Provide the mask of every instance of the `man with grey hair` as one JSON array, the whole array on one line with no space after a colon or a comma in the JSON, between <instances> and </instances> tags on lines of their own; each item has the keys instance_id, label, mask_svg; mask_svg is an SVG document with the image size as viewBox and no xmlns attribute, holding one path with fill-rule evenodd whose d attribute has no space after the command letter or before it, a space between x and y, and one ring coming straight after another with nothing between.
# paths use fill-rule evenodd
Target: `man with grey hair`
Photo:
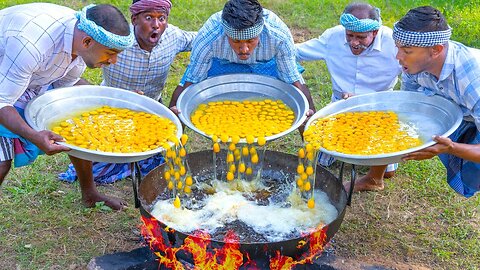
<instances>
[{"instance_id":1,"label":"man with grey hair","mask_svg":"<svg viewBox=\"0 0 480 270\"><path fill-rule=\"evenodd\" d=\"M394 25L393 37L398 48L397 58L403 67L402 82L401 90L422 92L428 95L439 95L453 101L461 107L464 117L460 127L449 137L434 136L435 145L407 155L403 160L420 160L429 159L437 155L447 170L447 181L453 190L466 197L470 197L480 190L480 62L479 51L454 41L450 40L452 30L441 12L430 6L423 6L412 9Z\"/></svg>"},{"instance_id":2,"label":"man with grey hair","mask_svg":"<svg viewBox=\"0 0 480 270\"><path fill-rule=\"evenodd\" d=\"M351 96L383 91L391 91L396 84L401 70L398 62L395 57L396 53L391 29L382 25L379 9L364 3L352 3L347 6L340 18L340 25L328 29L319 37L297 45L297 60L302 61L324 60L331 76L332 86L332 102L347 98ZM366 175L355 181L354 191L382 190L384 188L383 177L393 177L398 164L391 164L383 166L373 166ZM334 158L321 152L319 160L322 165L329 166L334 162ZM346 187L351 186L346 183Z\"/></svg>"}]
</instances>

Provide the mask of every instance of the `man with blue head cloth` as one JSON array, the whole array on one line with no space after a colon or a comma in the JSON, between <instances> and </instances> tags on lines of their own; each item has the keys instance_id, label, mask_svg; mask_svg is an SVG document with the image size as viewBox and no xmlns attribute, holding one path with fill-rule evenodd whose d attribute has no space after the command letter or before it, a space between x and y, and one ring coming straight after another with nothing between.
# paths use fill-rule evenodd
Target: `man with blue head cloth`
<instances>
[{"instance_id":1,"label":"man with blue head cloth","mask_svg":"<svg viewBox=\"0 0 480 270\"><path fill-rule=\"evenodd\" d=\"M310 110L308 114L313 114L314 107L310 92L305 85L302 77L297 67L293 38L287 26L277 15L261 6L258 0L228 0L223 10L212 15L198 32L197 36L193 42L190 63L183 77L184 84L175 90L170 101L170 107L176 112L175 106L178 97L184 89L209 77L226 74L239 73L251 73L271 76L293 85L302 91L309 102Z\"/></svg>"},{"instance_id":2,"label":"man with blue head cloth","mask_svg":"<svg viewBox=\"0 0 480 270\"><path fill-rule=\"evenodd\" d=\"M27 103L33 98L43 93L50 87L58 88L88 83L80 78L86 67L99 68L116 62L117 54L133 44L134 36L123 14L116 8L110 5L90 5L77 12L69 8L47 3L34 3L14 6L0 10L0 183L4 180L11 167L13 159L15 166L28 165L42 152L50 155L70 149L54 143L64 139L60 136L49 131L35 131L24 121L23 112ZM102 200L106 205L119 210L123 204L120 200L108 197L98 192L93 181L91 170L91 162L70 156L72 162L79 173L79 177L83 203L90 208Z\"/></svg>"},{"instance_id":3,"label":"man with blue head cloth","mask_svg":"<svg viewBox=\"0 0 480 270\"><path fill-rule=\"evenodd\" d=\"M428 95L439 95L448 99L459 105L463 112L463 120L458 129L448 137L434 136L435 145L407 155L403 160L419 160L428 159L438 155L447 170L447 182L453 190L466 197L470 197L480 190L480 51L451 40L452 29L448 25L444 16L440 11L430 6L423 6L412 9L394 25L393 37L398 48L397 58L403 67L402 82L401 90L422 92Z\"/></svg>"},{"instance_id":4,"label":"man with blue head cloth","mask_svg":"<svg viewBox=\"0 0 480 270\"><path fill-rule=\"evenodd\" d=\"M382 91L391 91L397 82L401 69L395 57L396 53L391 29L382 25L380 10L366 3L352 3L347 6L340 18L340 25L328 29L319 37L297 45L297 60L302 61L324 60L331 76L332 86L332 102L353 96ZM384 186L383 177L393 177L397 164L388 165L371 167L366 175L355 181L354 191L382 190ZM331 156L321 153L320 160L321 165L329 166L334 160ZM346 187L351 186L346 183Z\"/></svg>"}]
</instances>

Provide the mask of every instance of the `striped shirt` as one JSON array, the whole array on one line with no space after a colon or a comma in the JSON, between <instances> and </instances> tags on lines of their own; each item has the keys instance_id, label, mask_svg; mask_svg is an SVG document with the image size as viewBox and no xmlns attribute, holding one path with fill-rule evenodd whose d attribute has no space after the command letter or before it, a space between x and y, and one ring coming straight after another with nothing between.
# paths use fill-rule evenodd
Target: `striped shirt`
<instances>
[{"instance_id":1,"label":"striped shirt","mask_svg":"<svg viewBox=\"0 0 480 270\"><path fill-rule=\"evenodd\" d=\"M249 64L263 63L275 58L280 79L290 84L298 81L304 84L304 81L297 68L295 56L295 48L293 38L288 28L277 15L267 9L263 9L263 14L265 25L259 37L259 43L250 57L246 60L240 60L230 45L221 23L221 11L214 14L209 18L199 31L193 43L193 47L189 66L184 77L186 82L197 83L205 79L211 66L213 57L222 60L226 60L232 63Z\"/></svg>"},{"instance_id":2,"label":"striped shirt","mask_svg":"<svg viewBox=\"0 0 480 270\"><path fill-rule=\"evenodd\" d=\"M47 3L31 3L33 4L18 5L0 10L0 108L13 105L23 108L30 99L43 93L51 83L54 87L71 86L78 81L86 66L82 58L78 57L72 61L72 52L74 28L77 21L74 15L75 11L69 8Z\"/></svg>"},{"instance_id":3,"label":"striped shirt","mask_svg":"<svg viewBox=\"0 0 480 270\"><path fill-rule=\"evenodd\" d=\"M480 51L472 48L467 47L460 43L453 41L449 41L447 55L438 81L435 76L427 72L422 72L414 75L403 73L401 90L418 91L424 92L428 95L432 95L436 94L451 100L460 106L463 112L465 121L475 122L478 130L480 130Z\"/></svg>"},{"instance_id":4,"label":"striped shirt","mask_svg":"<svg viewBox=\"0 0 480 270\"><path fill-rule=\"evenodd\" d=\"M107 66L103 68L103 80L102 85L120 88L130 90L140 90L147 96L153 99L161 101L161 94L165 84L170 67L176 55L181 52L190 51L193 39L195 38L196 32L190 32L184 31L173 25L168 25L159 42L150 52L141 49L137 42L130 48L118 54L117 63Z\"/></svg>"}]
</instances>

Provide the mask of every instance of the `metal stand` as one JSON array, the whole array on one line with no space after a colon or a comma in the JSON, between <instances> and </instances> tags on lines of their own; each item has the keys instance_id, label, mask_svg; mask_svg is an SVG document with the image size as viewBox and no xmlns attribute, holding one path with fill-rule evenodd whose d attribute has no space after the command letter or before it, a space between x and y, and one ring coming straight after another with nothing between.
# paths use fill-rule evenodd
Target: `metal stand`
<instances>
[{"instance_id":1,"label":"metal stand","mask_svg":"<svg viewBox=\"0 0 480 270\"><path fill-rule=\"evenodd\" d=\"M347 195L347 205L350 206L351 204L351 200L354 188L356 175L356 169L354 164L351 164L351 175L350 187L349 191ZM342 161L339 174L339 178L342 183L343 183L343 174L345 163L343 162Z\"/></svg>"},{"instance_id":2,"label":"metal stand","mask_svg":"<svg viewBox=\"0 0 480 270\"><path fill-rule=\"evenodd\" d=\"M132 181L134 194L135 208L139 208L141 205L138 195L138 190L142 179L141 178L141 173L140 166L138 162L133 162L132 165Z\"/></svg>"}]
</instances>

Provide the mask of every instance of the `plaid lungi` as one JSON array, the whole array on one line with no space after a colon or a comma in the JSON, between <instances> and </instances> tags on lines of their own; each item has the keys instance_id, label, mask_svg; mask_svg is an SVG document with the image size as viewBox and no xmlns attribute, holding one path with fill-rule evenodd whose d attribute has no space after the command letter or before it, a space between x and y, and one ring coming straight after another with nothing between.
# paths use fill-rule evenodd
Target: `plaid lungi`
<instances>
[{"instance_id":1,"label":"plaid lungi","mask_svg":"<svg viewBox=\"0 0 480 270\"><path fill-rule=\"evenodd\" d=\"M459 157L448 154L440 154L439 157L441 161L447 169L447 182L456 192L468 198L472 196L480 190L480 163L477 163L459 158ZM460 126L449 138L453 141L468 144L480 144L480 133L475 124L472 122L463 121Z\"/></svg>"}]
</instances>

